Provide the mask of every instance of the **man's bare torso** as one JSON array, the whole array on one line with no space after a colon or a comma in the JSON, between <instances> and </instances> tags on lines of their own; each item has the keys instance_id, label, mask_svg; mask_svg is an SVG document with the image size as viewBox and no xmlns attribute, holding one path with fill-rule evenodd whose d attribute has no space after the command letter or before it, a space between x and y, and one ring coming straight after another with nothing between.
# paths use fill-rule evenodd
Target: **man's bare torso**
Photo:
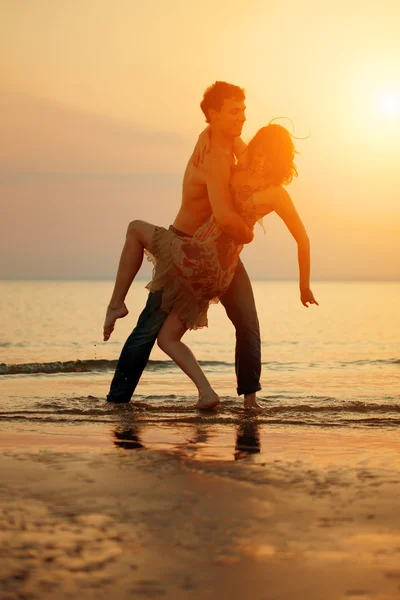
<instances>
[{"instance_id":1,"label":"man's bare torso","mask_svg":"<svg viewBox=\"0 0 400 600\"><path fill-rule=\"evenodd\" d=\"M192 156L188 163L183 177L182 194L182 203L177 215L172 226L181 231L193 235L200 226L208 219L211 214L211 206L208 198L204 165L195 167L192 163ZM232 168L234 165L234 156L232 154L226 157ZM212 160L212 156L208 157Z\"/></svg>"}]
</instances>

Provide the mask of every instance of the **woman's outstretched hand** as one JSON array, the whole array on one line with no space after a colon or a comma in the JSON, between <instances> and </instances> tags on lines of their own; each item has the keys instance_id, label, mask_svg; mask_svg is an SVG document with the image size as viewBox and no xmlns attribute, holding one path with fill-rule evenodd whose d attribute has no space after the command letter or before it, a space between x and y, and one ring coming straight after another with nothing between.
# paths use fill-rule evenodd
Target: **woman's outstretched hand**
<instances>
[{"instance_id":1,"label":"woman's outstretched hand","mask_svg":"<svg viewBox=\"0 0 400 600\"><path fill-rule=\"evenodd\" d=\"M196 167L203 163L204 161L205 154L209 152L211 145L210 128L208 125L202 132L199 136L198 140L194 149L192 156L192 164Z\"/></svg>"},{"instance_id":2,"label":"woman's outstretched hand","mask_svg":"<svg viewBox=\"0 0 400 600\"><path fill-rule=\"evenodd\" d=\"M308 304L312 304L319 305L314 296L310 288L305 288L300 291L302 304L307 308L308 308Z\"/></svg>"}]
</instances>

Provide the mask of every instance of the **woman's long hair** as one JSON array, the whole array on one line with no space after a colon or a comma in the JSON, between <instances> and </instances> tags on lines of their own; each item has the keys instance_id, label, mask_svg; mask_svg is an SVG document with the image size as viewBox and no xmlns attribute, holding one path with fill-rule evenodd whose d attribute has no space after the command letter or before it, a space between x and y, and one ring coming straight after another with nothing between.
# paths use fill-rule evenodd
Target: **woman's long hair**
<instances>
[{"instance_id":1,"label":"woman's long hair","mask_svg":"<svg viewBox=\"0 0 400 600\"><path fill-rule=\"evenodd\" d=\"M287 185L292 181L293 177L298 175L294 160L296 152L291 135L287 129L280 125L275 123L272 123L260 129L248 144L247 151L246 169L251 173L256 173L267 178L272 185Z\"/></svg>"}]
</instances>

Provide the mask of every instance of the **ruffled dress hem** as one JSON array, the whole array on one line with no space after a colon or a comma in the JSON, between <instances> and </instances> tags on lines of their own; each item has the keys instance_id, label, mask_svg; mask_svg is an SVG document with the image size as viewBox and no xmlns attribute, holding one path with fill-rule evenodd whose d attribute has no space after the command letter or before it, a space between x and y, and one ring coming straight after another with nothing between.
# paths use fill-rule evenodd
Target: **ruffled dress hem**
<instances>
[{"instance_id":1,"label":"ruffled dress hem","mask_svg":"<svg viewBox=\"0 0 400 600\"><path fill-rule=\"evenodd\" d=\"M162 290L161 310L168 313L173 309L178 313L180 319L187 329L194 330L209 326L207 314L209 303L218 302L219 297L206 302L196 297L191 286L191 282L187 279L182 271L173 261L175 244L180 244L182 240L173 232L162 227L156 227L150 245L150 251L144 250L148 260L153 263L153 278L145 287L151 292Z\"/></svg>"}]
</instances>

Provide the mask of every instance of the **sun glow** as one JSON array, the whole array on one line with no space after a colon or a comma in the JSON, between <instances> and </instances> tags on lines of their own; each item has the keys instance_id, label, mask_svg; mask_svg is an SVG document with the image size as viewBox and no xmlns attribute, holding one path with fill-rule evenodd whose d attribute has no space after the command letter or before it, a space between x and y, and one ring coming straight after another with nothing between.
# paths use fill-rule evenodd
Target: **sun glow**
<instances>
[{"instance_id":1,"label":"sun glow","mask_svg":"<svg viewBox=\"0 0 400 600\"><path fill-rule=\"evenodd\" d=\"M379 112L382 116L389 117L394 117L399 116L400 112L400 92L396 91L384 91L379 94L378 99L378 106Z\"/></svg>"}]
</instances>

